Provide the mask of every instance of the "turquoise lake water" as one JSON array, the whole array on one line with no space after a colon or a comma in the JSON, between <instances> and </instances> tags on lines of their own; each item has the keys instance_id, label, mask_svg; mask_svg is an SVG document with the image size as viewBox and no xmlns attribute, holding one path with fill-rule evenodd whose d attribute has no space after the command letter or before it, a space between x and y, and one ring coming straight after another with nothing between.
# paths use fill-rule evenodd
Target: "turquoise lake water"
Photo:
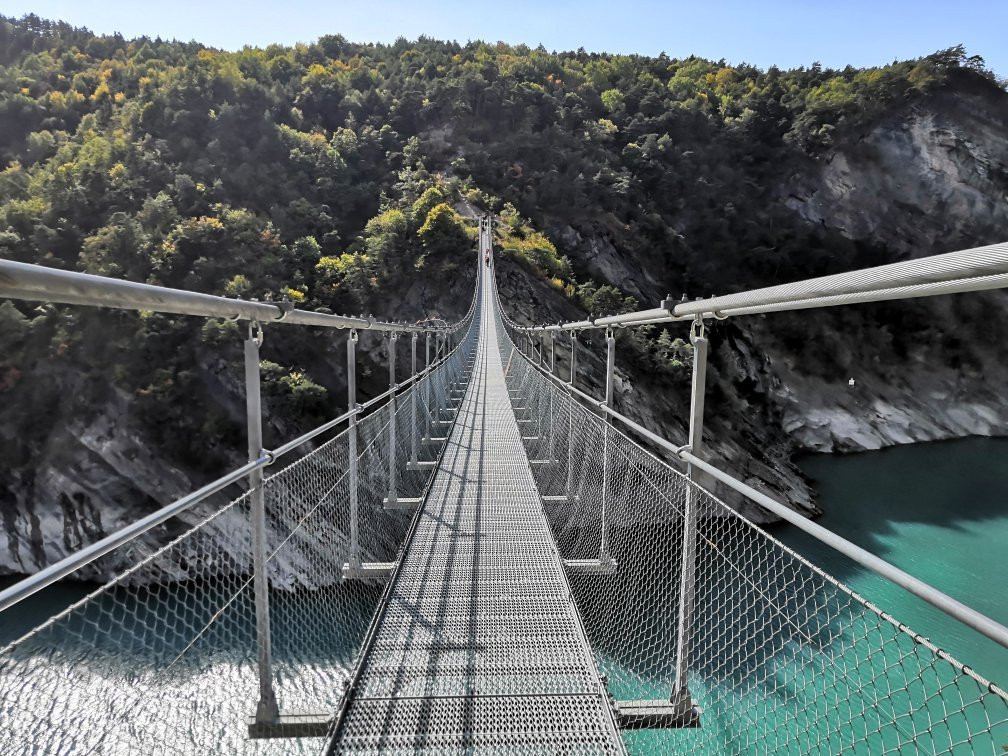
<instances>
[{"instance_id":1,"label":"turquoise lake water","mask_svg":"<svg viewBox=\"0 0 1008 756\"><path fill-rule=\"evenodd\" d=\"M825 513L817 522L999 622L1008 625L1008 439L969 438L952 441L911 445L852 455L809 455L798 463L813 480ZM790 525L771 526L770 532L810 560L982 675L1004 687L1008 685L1008 651L903 590L864 569Z\"/></svg>"},{"instance_id":2,"label":"turquoise lake water","mask_svg":"<svg viewBox=\"0 0 1008 756\"><path fill-rule=\"evenodd\" d=\"M967 439L949 442L915 445L855 455L813 455L799 461L804 471L812 477L825 513L818 522L1002 623L1008 624L1008 439ZM952 620L915 597L863 569L790 525L775 525L767 528L775 537L978 672L1002 686L1008 685L1008 651ZM781 702L762 694L733 698L740 708L760 713L755 722L718 721L709 707L700 730L642 732L633 739L640 751L665 752L669 746L686 749L705 743L707 752L749 752L741 743L773 744L776 730L781 729L781 752L807 751L800 741L783 740L786 721L816 713L775 708ZM53 586L25 602L0 620L0 642L12 640L95 588L66 582ZM800 680L805 644L791 643L776 658L776 674L788 680ZM961 745L950 749L955 753L992 752L989 737L980 751L973 742L962 743L963 723L957 721L947 741ZM819 743L825 749L870 753L880 741L860 742L852 749L843 745L849 741L835 733L836 743ZM717 621L736 626L748 610L734 597ZM700 698L717 698L731 681L717 681L714 675L711 689L692 691ZM237 634L242 649L252 648L252 624L246 621ZM1008 729L1002 724L995 728L996 743L1008 742ZM984 711L973 709L971 726L984 726ZM942 700L936 699L930 703L939 719ZM12 581L0 578L0 587Z\"/></svg>"},{"instance_id":3,"label":"turquoise lake water","mask_svg":"<svg viewBox=\"0 0 1008 756\"><path fill-rule=\"evenodd\" d=\"M965 756L1008 752L1008 709L1003 699L882 620L854 611L849 624L828 600L829 590L800 598L809 585L799 581L774 585L774 574L787 581L784 562L765 571L757 561L743 568L736 577L777 597L782 613L799 624L775 623L776 607L747 605L745 590L705 604L716 620L698 630L698 639L728 637L728 643L711 654L714 661L731 659L733 653L758 659L758 665L733 676L730 664L703 672L691 692L702 713L698 731L646 731L633 737L636 751L657 754L697 751L708 753L950 753ZM818 522L1004 625L1008 623L1008 439L966 439L852 455L820 455L803 458L799 464L813 478L824 513ZM987 679L1003 687L1008 683L1008 651L789 525L777 524L767 530L792 549Z\"/></svg>"}]
</instances>

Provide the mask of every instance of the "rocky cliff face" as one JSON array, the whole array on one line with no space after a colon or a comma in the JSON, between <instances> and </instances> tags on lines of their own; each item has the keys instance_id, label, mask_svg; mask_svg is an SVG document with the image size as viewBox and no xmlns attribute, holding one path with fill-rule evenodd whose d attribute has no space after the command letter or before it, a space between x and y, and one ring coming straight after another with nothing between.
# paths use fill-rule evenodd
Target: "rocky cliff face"
<instances>
[{"instance_id":1,"label":"rocky cliff face","mask_svg":"<svg viewBox=\"0 0 1008 756\"><path fill-rule=\"evenodd\" d=\"M809 221L839 230L849 238L871 240L882 244L898 255L914 257L1004 240L1008 223L1008 115L1003 100L968 92L944 92L910 113L893 114L865 133L848 135L841 144L779 188L786 204Z\"/></svg>"},{"instance_id":2,"label":"rocky cliff face","mask_svg":"<svg viewBox=\"0 0 1008 756\"><path fill-rule=\"evenodd\" d=\"M814 493L791 460L797 452L845 452L970 435L1008 435L1008 399L1000 389L1008 375L1008 353L1002 336L1008 332L1008 294L993 292L882 305L861 305L841 311L812 311L741 318L729 324L712 324L706 435L709 453L748 483L775 493L800 511L815 514ZM879 255L861 264L878 264L1003 241L1008 232L1008 97L968 91L939 93L913 109L883 117L861 133L838 134L833 148L817 158L799 159L781 174L774 197L807 223L871 245ZM650 307L675 288L658 261L639 255L620 253L603 230L594 235L557 219L552 231L567 254L599 280L609 281ZM671 439L684 439L689 387L656 386L646 373L619 359L622 410ZM563 308L528 285L514 290L541 322L561 319ZM601 392L601 344L585 362L591 383ZM766 513L721 490L724 496L758 522L768 521Z\"/></svg>"},{"instance_id":3,"label":"rocky cliff face","mask_svg":"<svg viewBox=\"0 0 1008 756\"><path fill-rule=\"evenodd\" d=\"M0 422L0 441L8 448L20 448L30 464L0 465L0 575L33 573L134 522L245 462L244 434L245 412L240 352L218 355L207 352L198 354L194 368L200 387L236 430L232 447L210 449L203 438L191 438L191 447L214 461L207 471L167 456L155 432L139 413L135 396L113 388L99 404L81 399L86 378L72 367L50 361L33 377L53 390L54 404L38 421L45 427L31 442L9 437L12 428ZM244 489L236 484L138 538L129 549L119 548L76 573L80 579L105 580L134 565L135 561L196 524ZM469 305L473 283L471 273L459 277L456 289L422 277L391 306L388 317L411 322L426 316L459 319ZM363 334L358 344L358 390L361 401L387 389L387 342L373 334ZM345 330L329 333L329 349L319 352L313 374L326 377L334 417L346 409ZM281 412L271 412L268 396L264 406L264 442L271 448L307 429L292 424ZM267 360L283 347L283 329L268 328L262 355ZM209 525L244 533L248 523L236 513ZM398 356L401 376L408 368L409 340L400 340ZM218 539L226 550L236 542L232 534ZM248 554L233 554L235 564L244 564ZM423 342L418 353L423 366ZM314 448L308 443L298 453Z\"/></svg>"},{"instance_id":4,"label":"rocky cliff face","mask_svg":"<svg viewBox=\"0 0 1008 756\"><path fill-rule=\"evenodd\" d=\"M937 95L923 107L884 119L867 132L848 140L779 188L786 204L810 222L833 228L853 239L874 241L902 259L1003 241L1008 235L1008 103L967 91ZM1008 295L997 292L932 299L899 307L919 320L909 329L916 334L895 371L892 354L858 353L856 334L833 332L828 335L850 369L829 379L811 375L800 354L772 345L768 355L781 382L775 397L781 408L781 428L796 448L818 451L850 451L967 435L1005 435L1008 431L1008 399L1001 390L1008 370L1003 340L1008 319ZM829 327L830 316L806 315L810 327ZM961 350L971 354L966 363L957 358ZM846 371L855 379L855 387L848 387ZM772 327L769 317L760 326Z\"/></svg>"},{"instance_id":5,"label":"rocky cliff face","mask_svg":"<svg viewBox=\"0 0 1008 756\"><path fill-rule=\"evenodd\" d=\"M810 312L753 317L711 326L712 351L707 413L708 453L746 481L775 493L804 513L815 514L814 493L790 459L798 451L851 451L973 434L1008 435L1008 398L1001 389L1008 378L1008 294L988 293L883 307L861 306L852 313ZM778 181L776 198L807 223L875 244L889 255L878 263L1005 240L1008 229L1008 99L967 92L943 92L910 111L883 117L862 133L838 135L834 148L818 158L796 161ZM33 453L35 467L0 469L4 537L0 547L0 574L33 572L196 487L206 478L159 456L149 431L135 421L131 397L117 393L95 412L54 425ZM598 280L612 282L647 306L675 290L660 262L618 249L608 236L556 216L547 228L561 249ZM663 385L624 357L618 360L618 401L625 412L671 439L684 439L689 387ZM516 266L502 265L501 289L504 300L525 303L525 312L511 312L517 319L554 321L584 316L572 304ZM468 302L469 285L427 281L405 293L390 318L453 313ZM604 347L599 339L583 348L580 363L585 387L601 395ZM241 421L241 392L213 371L218 398ZM766 521L764 512L728 496L754 520ZM384 372L361 365L363 381L381 382ZM338 376L330 389L341 406L344 387ZM361 346L380 364L379 346ZM73 376L61 378L64 392L73 392ZM107 574L108 564L97 567L85 576ZM230 459L237 465L244 455L236 448ZM184 516L173 528L199 516L198 512Z\"/></svg>"},{"instance_id":6,"label":"rocky cliff face","mask_svg":"<svg viewBox=\"0 0 1008 756\"><path fill-rule=\"evenodd\" d=\"M48 372L43 379L59 385L66 399L60 411L68 419L50 425L44 434L30 444L31 466L13 466L0 472L0 492L4 529L0 559L0 574L31 573L133 522L152 511L202 485L205 477L180 467L177 462L163 457L151 436L151 430L137 419L134 397L114 389L103 403L75 413L73 397L83 380L71 370L59 369ZM204 518L207 507L198 507L153 530L138 543L140 550L119 550L83 569L79 577L98 580L132 565L133 557ZM219 385L219 400L238 413L241 398ZM221 383L218 371L206 367L206 381ZM240 450L234 450L233 462L241 465ZM217 503L226 498L218 494Z\"/></svg>"}]
</instances>

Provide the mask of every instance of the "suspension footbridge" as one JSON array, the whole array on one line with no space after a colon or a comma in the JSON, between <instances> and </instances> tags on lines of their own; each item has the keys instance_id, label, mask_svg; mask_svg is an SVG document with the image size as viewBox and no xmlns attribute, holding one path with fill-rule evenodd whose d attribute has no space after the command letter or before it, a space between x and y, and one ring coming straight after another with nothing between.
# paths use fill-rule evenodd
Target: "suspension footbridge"
<instances>
[{"instance_id":1,"label":"suspension footbridge","mask_svg":"<svg viewBox=\"0 0 1008 756\"><path fill-rule=\"evenodd\" d=\"M353 679L332 751L385 751L417 746L436 746L453 752L481 746L506 747L518 739L531 743L566 745L591 750L618 750L619 736L539 498L505 382L489 286L482 288L474 367L453 427L378 619Z\"/></svg>"},{"instance_id":2,"label":"suspension footbridge","mask_svg":"<svg viewBox=\"0 0 1008 756\"><path fill-rule=\"evenodd\" d=\"M240 319L250 324L244 344L249 463L0 592L0 617L36 592L86 568L112 575L91 594L0 650L1 750L5 753L419 753L838 753L995 753L1008 741L1008 693L964 664L783 545L718 499L716 490L734 490L1008 649L1008 629L812 522L706 459L702 446L708 320L756 313L999 288L1008 285L1008 245L996 245L803 282L579 322L533 327L511 321L497 295L491 218L481 218L473 306L458 324L403 324L300 311L286 304L241 301L0 261L0 297ZM292 326L347 329L348 412L274 450L263 449L259 389L260 350L277 329ZM694 354L690 430L685 443L671 443L619 413L613 403L615 327L677 321L689 324ZM389 366L389 389L361 404L356 393L356 353L361 338L383 338ZM606 329L606 395L595 398L578 383L578 333ZM243 480L247 491L223 504L221 492ZM568 350L569 376L559 376L557 345ZM297 450L302 455L270 475L271 466Z\"/></svg>"}]
</instances>

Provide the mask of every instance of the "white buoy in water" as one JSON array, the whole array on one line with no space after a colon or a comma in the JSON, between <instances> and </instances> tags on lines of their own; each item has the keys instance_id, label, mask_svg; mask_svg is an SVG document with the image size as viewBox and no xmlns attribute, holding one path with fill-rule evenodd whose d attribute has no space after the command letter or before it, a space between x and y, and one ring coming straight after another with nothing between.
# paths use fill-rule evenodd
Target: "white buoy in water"
<instances>
[{"instance_id":1,"label":"white buoy in water","mask_svg":"<svg viewBox=\"0 0 1008 756\"><path fill-rule=\"evenodd\" d=\"M849 387L853 388L855 385L855 381L854 377L851 377L848 382Z\"/></svg>"}]
</instances>

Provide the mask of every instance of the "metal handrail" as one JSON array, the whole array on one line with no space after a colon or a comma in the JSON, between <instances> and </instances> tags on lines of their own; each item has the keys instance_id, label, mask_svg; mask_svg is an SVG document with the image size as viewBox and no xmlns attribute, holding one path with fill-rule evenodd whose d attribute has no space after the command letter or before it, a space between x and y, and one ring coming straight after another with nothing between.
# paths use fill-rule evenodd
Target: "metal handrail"
<instances>
[{"instance_id":1,"label":"metal handrail","mask_svg":"<svg viewBox=\"0 0 1008 756\"><path fill-rule=\"evenodd\" d=\"M758 505L861 565L919 597L936 608L994 641L1003 647L1008 649L1008 627L973 609L850 541L815 523L779 502L691 453L688 446L677 446L609 406L602 400L598 400L561 379L519 352L520 357L549 380L580 399L586 404L612 418L683 462L698 468L724 483Z\"/></svg>"},{"instance_id":2,"label":"metal handrail","mask_svg":"<svg viewBox=\"0 0 1008 756\"><path fill-rule=\"evenodd\" d=\"M133 523L46 567L0 592L0 612L106 554L121 545L143 534L169 519L178 515L222 489L248 476L251 471L267 466L272 460L272 455L265 454L241 467Z\"/></svg>"},{"instance_id":3,"label":"metal handrail","mask_svg":"<svg viewBox=\"0 0 1008 756\"><path fill-rule=\"evenodd\" d=\"M704 312L718 312L742 307L800 301L822 297L878 290L895 287L977 278L990 275L1008 273L1008 241L990 245L909 260L775 286L676 305L672 313L678 316L695 315Z\"/></svg>"},{"instance_id":4,"label":"metal handrail","mask_svg":"<svg viewBox=\"0 0 1008 756\"><path fill-rule=\"evenodd\" d=\"M262 325L273 322L333 328L404 333L451 334L470 326L476 305L475 292L467 314L455 323L434 326L428 323L406 324L296 310L291 303L260 302L230 298L4 260L0 260L0 298L19 299L250 321ZM225 488L251 475L261 475L261 470L289 452L345 422L350 422L367 413L385 400L402 393L451 358L459 348L460 343L405 380L363 403L354 405L346 412L271 451L264 449L246 464L127 526L0 591L0 612L99 558L125 543L189 509Z\"/></svg>"},{"instance_id":5,"label":"metal handrail","mask_svg":"<svg viewBox=\"0 0 1008 756\"><path fill-rule=\"evenodd\" d=\"M394 393L405 393L408 388L449 360L462 345L458 345L450 352L421 371L398 384L394 391L390 389L271 451L265 449L261 456L129 525L29 576L0 592L0 612L65 577L160 524L188 510L216 493L248 476L250 472L270 465L286 454L316 437L355 417L366 415Z\"/></svg>"},{"instance_id":6,"label":"metal handrail","mask_svg":"<svg viewBox=\"0 0 1008 756\"><path fill-rule=\"evenodd\" d=\"M404 333L431 333L457 330L465 318L458 323L442 326L428 326L381 321L371 317L357 317L298 310L289 302L261 302L231 298L64 270L0 259L0 298L6 298L69 304L229 319L256 321L264 325L271 323Z\"/></svg>"},{"instance_id":7,"label":"metal handrail","mask_svg":"<svg viewBox=\"0 0 1008 756\"><path fill-rule=\"evenodd\" d=\"M1008 288L1008 242L995 244L878 266L721 296L682 302L663 301L660 307L623 314L557 324L515 327L523 332L540 331L571 331L618 326L628 327L707 318L723 319L736 316L933 296Z\"/></svg>"}]
</instances>

